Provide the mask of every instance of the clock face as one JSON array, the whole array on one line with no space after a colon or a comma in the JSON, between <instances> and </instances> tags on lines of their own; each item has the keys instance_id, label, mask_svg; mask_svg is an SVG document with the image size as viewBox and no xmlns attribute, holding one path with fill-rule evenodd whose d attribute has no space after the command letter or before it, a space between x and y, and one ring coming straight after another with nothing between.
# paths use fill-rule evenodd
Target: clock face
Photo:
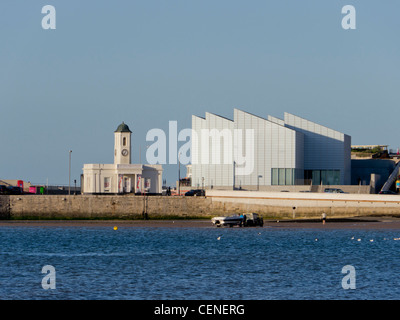
<instances>
[{"instance_id":1,"label":"clock face","mask_svg":"<svg viewBox=\"0 0 400 320\"><path fill-rule=\"evenodd\" d=\"M127 149L123 149L121 152L123 156L127 156L129 152L128 151Z\"/></svg>"}]
</instances>

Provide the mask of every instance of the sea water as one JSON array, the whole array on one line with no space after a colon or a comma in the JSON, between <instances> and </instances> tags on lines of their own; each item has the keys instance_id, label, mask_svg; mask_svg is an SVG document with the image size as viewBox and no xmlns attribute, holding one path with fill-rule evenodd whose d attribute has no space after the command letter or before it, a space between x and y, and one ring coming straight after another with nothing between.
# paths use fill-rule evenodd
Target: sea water
<instances>
[{"instance_id":1,"label":"sea water","mask_svg":"<svg viewBox=\"0 0 400 320\"><path fill-rule=\"evenodd\" d=\"M400 299L400 230L302 229L265 227L261 228L207 228L119 227L117 231L110 227L25 227L11 226L0 228L0 299L133 299L138 300L178 299L237 300L306 299ZM43 282L49 274L41 272L44 266L53 266L54 289L45 289ZM345 266L353 266L353 288L347 288L342 284L349 274L341 272Z\"/></svg>"}]
</instances>

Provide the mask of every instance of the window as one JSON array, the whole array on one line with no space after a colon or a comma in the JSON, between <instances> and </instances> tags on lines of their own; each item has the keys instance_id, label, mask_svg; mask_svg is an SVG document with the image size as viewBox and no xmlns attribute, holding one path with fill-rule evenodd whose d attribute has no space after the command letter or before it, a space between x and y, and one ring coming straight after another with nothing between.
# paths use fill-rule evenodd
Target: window
<instances>
[{"instance_id":1,"label":"window","mask_svg":"<svg viewBox=\"0 0 400 320\"><path fill-rule=\"evenodd\" d=\"M145 188L148 189L150 188L151 184L151 180L148 178L146 178L145 181Z\"/></svg>"},{"instance_id":2,"label":"window","mask_svg":"<svg viewBox=\"0 0 400 320\"><path fill-rule=\"evenodd\" d=\"M109 191L111 185L110 181L110 177L105 177L104 180L104 189L105 191Z\"/></svg>"},{"instance_id":3,"label":"window","mask_svg":"<svg viewBox=\"0 0 400 320\"><path fill-rule=\"evenodd\" d=\"M295 169L289 168L272 168L271 171L271 185L294 185L294 180L295 182L294 175Z\"/></svg>"},{"instance_id":4,"label":"window","mask_svg":"<svg viewBox=\"0 0 400 320\"><path fill-rule=\"evenodd\" d=\"M294 173L294 169L285 169L285 184L288 185L293 185L294 183L294 178L293 180Z\"/></svg>"},{"instance_id":5,"label":"window","mask_svg":"<svg viewBox=\"0 0 400 320\"><path fill-rule=\"evenodd\" d=\"M321 182L321 171L319 170L313 170L312 173L312 184L315 185L319 185Z\"/></svg>"},{"instance_id":6,"label":"window","mask_svg":"<svg viewBox=\"0 0 400 320\"><path fill-rule=\"evenodd\" d=\"M319 184L328 185L339 185L340 183L340 170L305 170L304 173L304 179L307 180L312 180L312 184L315 185L321 185Z\"/></svg>"},{"instance_id":7,"label":"window","mask_svg":"<svg viewBox=\"0 0 400 320\"><path fill-rule=\"evenodd\" d=\"M271 174L271 184L274 185L278 185L278 169L274 169L276 168L270 170L272 171Z\"/></svg>"},{"instance_id":8,"label":"window","mask_svg":"<svg viewBox=\"0 0 400 320\"><path fill-rule=\"evenodd\" d=\"M124 137L123 140L123 146L126 146L126 137Z\"/></svg>"},{"instance_id":9,"label":"window","mask_svg":"<svg viewBox=\"0 0 400 320\"><path fill-rule=\"evenodd\" d=\"M284 168L280 168L278 169L279 175L279 179L278 177L279 185L285 185L285 170Z\"/></svg>"}]
</instances>

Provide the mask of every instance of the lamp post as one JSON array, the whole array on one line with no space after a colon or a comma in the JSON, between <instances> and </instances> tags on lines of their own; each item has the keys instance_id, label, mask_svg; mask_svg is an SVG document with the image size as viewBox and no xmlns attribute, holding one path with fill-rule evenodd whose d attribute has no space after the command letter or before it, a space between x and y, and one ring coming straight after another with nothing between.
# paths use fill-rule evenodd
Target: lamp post
<instances>
[{"instance_id":1,"label":"lamp post","mask_svg":"<svg viewBox=\"0 0 400 320\"><path fill-rule=\"evenodd\" d=\"M259 191L259 178L260 178L264 177L262 175L258 175L257 180L257 191Z\"/></svg>"},{"instance_id":2,"label":"lamp post","mask_svg":"<svg viewBox=\"0 0 400 320\"><path fill-rule=\"evenodd\" d=\"M236 167L235 169L236 165L236 163L237 162L233 161L233 190L235 190L235 181L236 183L235 178L235 171Z\"/></svg>"},{"instance_id":3,"label":"lamp post","mask_svg":"<svg viewBox=\"0 0 400 320\"><path fill-rule=\"evenodd\" d=\"M69 193L68 193L70 196L70 191L71 191L70 187L71 183L71 156L72 150L69 150Z\"/></svg>"}]
</instances>

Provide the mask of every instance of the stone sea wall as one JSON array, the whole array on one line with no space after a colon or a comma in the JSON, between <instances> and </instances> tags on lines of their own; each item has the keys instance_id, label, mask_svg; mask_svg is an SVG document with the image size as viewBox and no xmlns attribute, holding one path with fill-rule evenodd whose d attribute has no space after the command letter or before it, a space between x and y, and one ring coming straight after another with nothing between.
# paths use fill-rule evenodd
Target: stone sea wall
<instances>
[{"instance_id":1,"label":"stone sea wall","mask_svg":"<svg viewBox=\"0 0 400 320\"><path fill-rule=\"evenodd\" d=\"M0 196L0 219L142 219L146 217L151 219L208 218L217 215L227 215L244 212L256 212L267 218L288 219L297 218L320 218L323 211L330 217L347 217L377 215L400 215L400 196L386 195L336 194L269 192L228 191L209 191L206 197L151 196L117 195L73 195L69 196L55 195L22 195Z\"/></svg>"},{"instance_id":2,"label":"stone sea wall","mask_svg":"<svg viewBox=\"0 0 400 320\"><path fill-rule=\"evenodd\" d=\"M281 218L320 218L323 211L330 217L340 218L345 217L380 215L400 215L400 195L359 194L355 193L343 194L304 192L271 192L210 190L207 194L207 198L211 198L214 208L226 209L230 210L259 212L265 216Z\"/></svg>"},{"instance_id":3,"label":"stone sea wall","mask_svg":"<svg viewBox=\"0 0 400 320\"><path fill-rule=\"evenodd\" d=\"M106 195L73 195L69 196L49 195L24 195L22 196L10 196L9 215L12 219L142 219L146 214L150 218L187 218L208 217L210 209L211 200L200 197L177 197L155 196L136 196L130 195L120 196L116 195L112 196Z\"/></svg>"}]
</instances>

